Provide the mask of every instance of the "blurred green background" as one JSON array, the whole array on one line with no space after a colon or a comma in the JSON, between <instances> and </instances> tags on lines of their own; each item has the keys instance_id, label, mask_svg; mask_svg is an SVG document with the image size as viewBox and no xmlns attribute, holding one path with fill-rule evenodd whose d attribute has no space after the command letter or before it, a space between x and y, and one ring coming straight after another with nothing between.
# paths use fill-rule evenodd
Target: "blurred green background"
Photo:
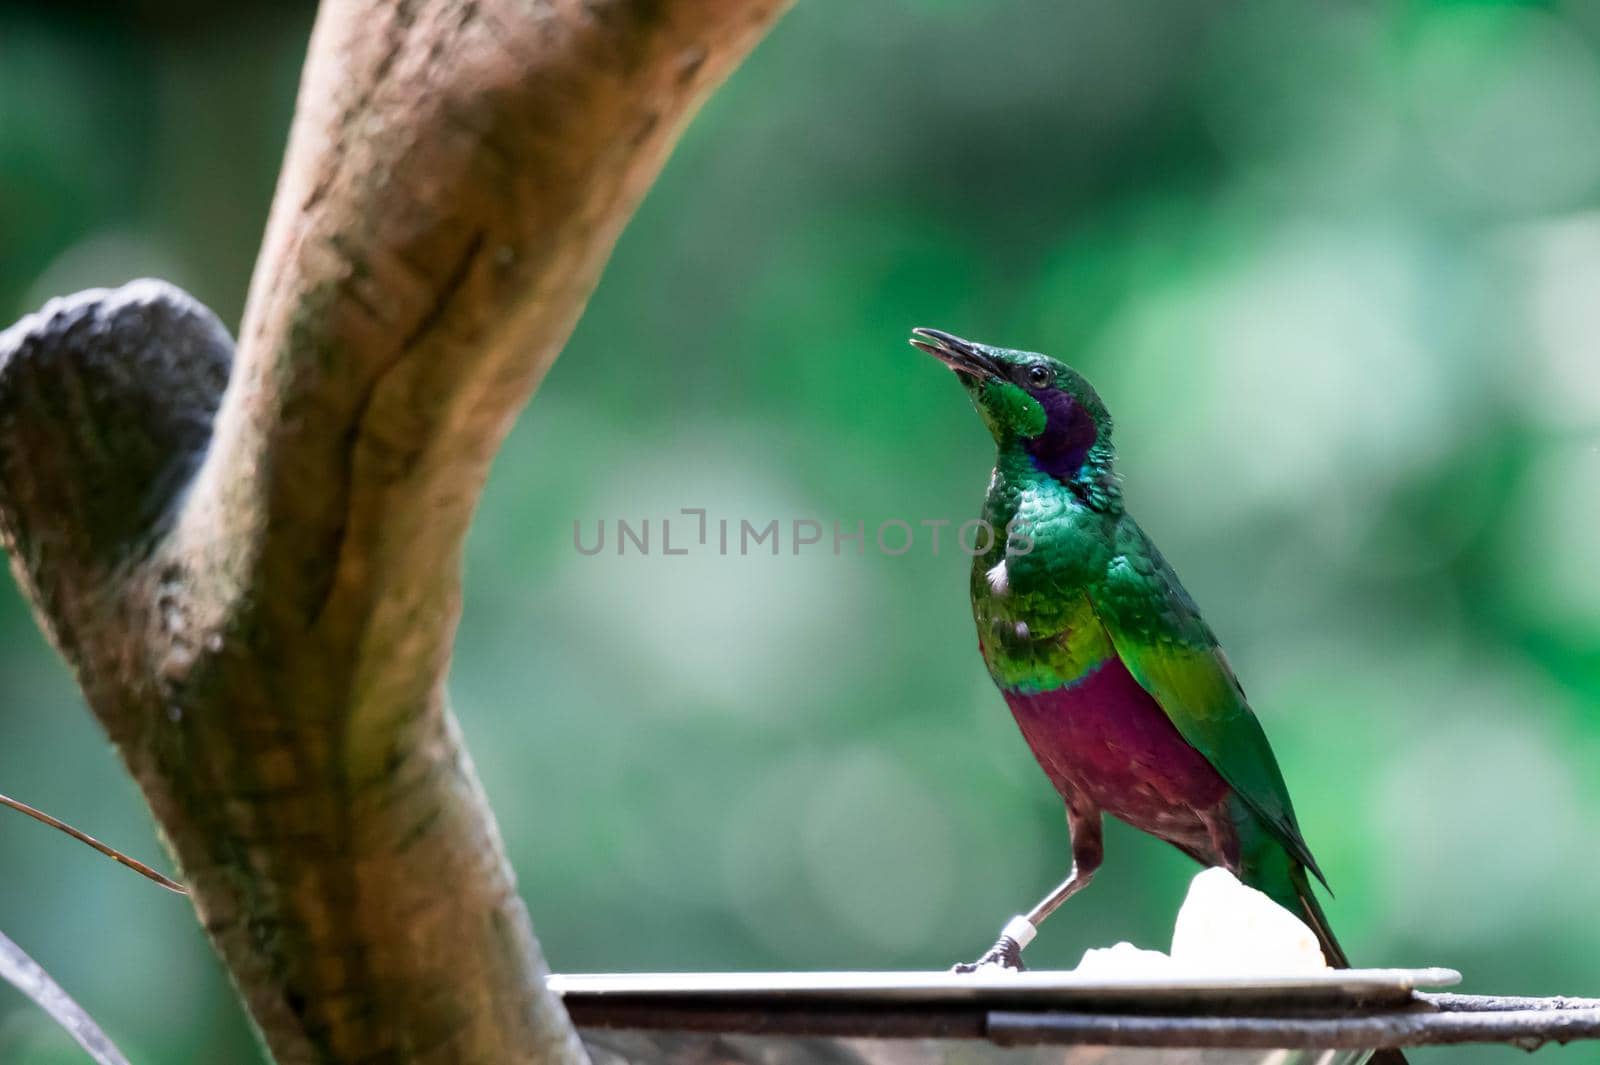
<instances>
[{"instance_id":1,"label":"blurred green background","mask_svg":"<svg viewBox=\"0 0 1600 1065\"><path fill-rule=\"evenodd\" d=\"M1328 909L1351 954L1363 964L1457 966L1474 992L1599 994L1600 639L1600 5L1059 0L804 0L698 118L624 238L584 321L498 461L471 543L454 697L553 967L565 970L943 967L988 945L1000 921L1057 881L1069 859L1061 808L990 686L973 646L963 555L920 543L906 555L762 554L584 558L573 547L573 521L659 518L696 505L734 521L963 519L976 514L992 455L987 437L952 378L904 344L919 323L1064 357L1091 376L1115 414L1130 504L1179 570L1227 645L1281 758L1311 843L1339 893ZM187 287L236 324L286 132L311 9L306 5L0 6L0 323L71 290L157 274ZM0 822L0 926L48 966L139 1062L259 1061L244 1019L183 903L38 826L8 814ZM142 855L159 853L147 813L9 581L0 592L0 787ZM1105 868L1030 950L1034 965L1072 965L1083 948L1124 939L1163 948L1193 866L1166 846L1112 825ZM81 1060L36 1010L0 992L0 1061L30 1065ZM1451 1050L1451 1062L1521 1061L1515 1050ZM1592 1045L1543 1051L1539 1059L1599 1060Z\"/></svg>"}]
</instances>

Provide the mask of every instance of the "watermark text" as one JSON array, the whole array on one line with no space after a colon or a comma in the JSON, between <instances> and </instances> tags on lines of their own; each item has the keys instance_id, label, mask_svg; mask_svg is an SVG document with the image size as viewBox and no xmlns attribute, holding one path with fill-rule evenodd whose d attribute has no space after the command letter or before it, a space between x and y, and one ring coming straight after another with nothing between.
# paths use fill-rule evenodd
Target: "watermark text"
<instances>
[{"instance_id":1,"label":"watermark text","mask_svg":"<svg viewBox=\"0 0 1600 1065\"><path fill-rule=\"evenodd\" d=\"M865 520L824 522L813 518L751 520L747 518L712 518L705 508L684 508L674 517L573 520L573 548L583 556L683 556L692 553L712 553L725 556L828 554L865 556L869 551L889 557L903 556L922 549L937 557L948 546L970 557L986 556L1000 543L1007 556L1028 555L1035 545L1026 522L1016 518L1000 529L981 517L957 523L947 518L908 520L896 518L884 520L870 528Z\"/></svg>"}]
</instances>

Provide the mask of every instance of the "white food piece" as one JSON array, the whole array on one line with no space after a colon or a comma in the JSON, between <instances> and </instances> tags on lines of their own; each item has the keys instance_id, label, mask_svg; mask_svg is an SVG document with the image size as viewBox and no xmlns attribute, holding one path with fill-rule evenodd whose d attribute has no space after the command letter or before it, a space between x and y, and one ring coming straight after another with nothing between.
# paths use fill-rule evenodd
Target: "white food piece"
<instances>
[{"instance_id":1,"label":"white food piece","mask_svg":"<svg viewBox=\"0 0 1600 1065\"><path fill-rule=\"evenodd\" d=\"M1176 920L1171 949L1171 961L1184 972L1195 975L1294 975L1322 972L1328 968L1314 933L1303 922L1259 891L1244 885L1224 868L1210 868L1195 876Z\"/></svg>"},{"instance_id":2,"label":"white food piece","mask_svg":"<svg viewBox=\"0 0 1600 1065\"><path fill-rule=\"evenodd\" d=\"M1170 954L1139 948L1128 942L1086 951L1074 972L1104 979L1186 976L1289 976L1322 972L1328 968L1313 932L1303 922L1258 890L1245 886L1224 868L1210 868L1195 876L1176 921Z\"/></svg>"},{"instance_id":3,"label":"white food piece","mask_svg":"<svg viewBox=\"0 0 1600 1065\"><path fill-rule=\"evenodd\" d=\"M1093 948L1086 951L1074 971L1079 974L1108 979L1136 977L1153 977L1174 974L1174 963L1168 955L1159 951L1142 949L1124 941L1107 948Z\"/></svg>"}]
</instances>

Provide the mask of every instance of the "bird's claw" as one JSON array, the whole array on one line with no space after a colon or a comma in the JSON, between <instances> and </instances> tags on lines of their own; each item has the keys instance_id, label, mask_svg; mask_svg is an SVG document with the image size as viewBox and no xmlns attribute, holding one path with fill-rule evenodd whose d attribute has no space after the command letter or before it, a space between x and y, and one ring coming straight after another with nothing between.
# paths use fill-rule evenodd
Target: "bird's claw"
<instances>
[{"instance_id":1,"label":"bird's claw","mask_svg":"<svg viewBox=\"0 0 1600 1065\"><path fill-rule=\"evenodd\" d=\"M1022 947L1014 938L1003 934L993 947L974 962L958 964L952 967L951 972L957 974L966 974L995 969L1002 971L1020 972L1026 970L1021 958Z\"/></svg>"}]
</instances>

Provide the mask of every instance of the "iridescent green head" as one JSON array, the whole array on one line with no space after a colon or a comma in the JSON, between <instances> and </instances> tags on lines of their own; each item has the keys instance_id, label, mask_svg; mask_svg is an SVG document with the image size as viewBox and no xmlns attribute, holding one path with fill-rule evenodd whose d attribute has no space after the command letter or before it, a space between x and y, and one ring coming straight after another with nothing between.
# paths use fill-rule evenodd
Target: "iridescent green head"
<instances>
[{"instance_id":1,"label":"iridescent green head","mask_svg":"<svg viewBox=\"0 0 1600 1065\"><path fill-rule=\"evenodd\" d=\"M972 342L936 329L918 328L909 343L942 361L956 373L1000 447L1019 446L1032 456L1038 468L1059 480L1068 481L1078 476L1093 449L1110 452L1111 417L1096 392L1081 375L1056 359L1038 353L998 348Z\"/></svg>"}]
</instances>

